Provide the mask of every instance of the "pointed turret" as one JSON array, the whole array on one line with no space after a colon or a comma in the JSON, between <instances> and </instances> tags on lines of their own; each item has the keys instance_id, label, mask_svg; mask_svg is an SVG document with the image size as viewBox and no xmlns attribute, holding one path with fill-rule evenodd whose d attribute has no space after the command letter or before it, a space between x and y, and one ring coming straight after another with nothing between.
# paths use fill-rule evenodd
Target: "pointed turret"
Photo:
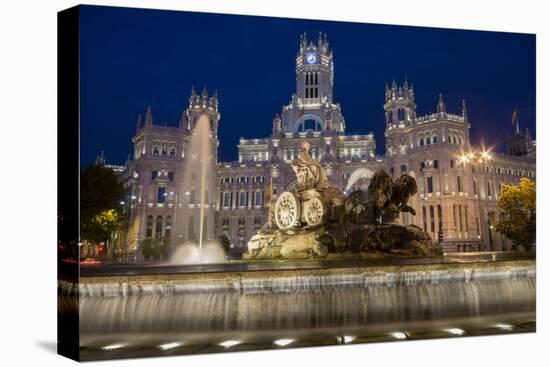
<instances>
[{"instance_id":1,"label":"pointed turret","mask_svg":"<svg viewBox=\"0 0 550 367\"><path fill-rule=\"evenodd\" d=\"M272 124L272 132L273 136L277 136L281 133L282 127L282 121L279 113L276 113L276 114L273 119Z\"/></svg>"},{"instance_id":2,"label":"pointed turret","mask_svg":"<svg viewBox=\"0 0 550 367\"><path fill-rule=\"evenodd\" d=\"M186 129L187 127L186 111L184 110L183 109L179 122L179 128L182 129Z\"/></svg>"},{"instance_id":3,"label":"pointed turret","mask_svg":"<svg viewBox=\"0 0 550 367\"><path fill-rule=\"evenodd\" d=\"M440 92L439 97L439 101L437 107L437 112L440 113L445 113L446 111L446 107L443 100L443 96Z\"/></svg>"},{"instance_id":4,"label":"pointed turret","mask_svg":"<svg viewBox=\"0 0 550 367\"><path fill-rule=\"evenodd\" d=\"M145 126L152 126L153 124L153 120L152 109L150 105L148 105L145 121Z\"/></svg>"},{"instance_id":5,"label":"pointed turret","mask_svg":"<svg viewBox=\"0 0 550 367\"><path fill-rule=\"evenodd\" d=\"M105 165L106 160L105 159L105 155L103 150L102 150L99 155L96 156L95 166L96 165L102 166Z\"/></svg>"},{"instance_id":6,"label":"pointed turret","mask_svg":"<svg viewBox=\"0 0 550 367\"><path fill-rule=\"evenodd\" d=\"M304 32L301 34L300 41L300 50L303 51L307 46L307 34L308 33Z\"/></svg>"},{"instance_id":7,"label":"pointed turret","mask_svg":"<svg viewBox=\"0 0 550 367\"><path fill-rule=\"evenodd\" d=\"M464 122L468 123L468 116L466 104L466 100L464 98L462 101L462 115Z\"/></svg>"}]
</instances>

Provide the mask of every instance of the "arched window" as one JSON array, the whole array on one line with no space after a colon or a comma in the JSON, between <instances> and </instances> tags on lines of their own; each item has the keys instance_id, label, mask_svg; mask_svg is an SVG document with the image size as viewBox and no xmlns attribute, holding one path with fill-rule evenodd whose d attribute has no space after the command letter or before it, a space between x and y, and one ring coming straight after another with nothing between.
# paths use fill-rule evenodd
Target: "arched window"
<instances>
[{"instance_id":1,"label":"arched window","mask_svg":"<svg viewBox=\"0 0 550 367\"><path fill-rule=\"evenodd\" d=\"M177 154L176 146L175 144L171 144L169 151L169 156L171 157L175 157Z\"/></svg>"},{"instance_id":2,"label":"arched window","mask_svg":"<svg viewBox=\"0 0 550 367\"><path fill-rule=\"evenodd\" d=\"M157 239L162 237L163 229L163 221L162 216L158 215L156 219L155 232L155 238L157 238Z\"/></svg>"},{"instance_id":3,"label":"arched window","mask_svg":"<svg viewBox=\"0 0 550 367\"><path fill-rule=\"evenodd\" d=\"M433 135L432 138L432 144L437 144L437 135Z\"/></svg>"},{"instance_id":4,"label":"arched window","mask_svg":"<svg viewBox=\"0 0 550 367\"><path fill-rule=\"evenodd\" d=\"M435 232L435 219L434 208L431 204L429 208L430 212L430 230L432 233Z\"/></svg>"},{"instance_id":5,"label":"arched window","mask_svg":"<svg viewBox=\"0 0 550 367\"><path fill-rule=\"evenodd\" d=\"M431 138L430 137L426 137L426 145L430 145L431 143Z\"/></svg>"},{"instance_id":6,"label":"arched window","mask_svg":"<svg viewBox=\"0 0 550 367\"><path fill-rule=\"evenodd\" d=\"M302 122L299 127L299 132L319 131L323 130L322 129L322 128L318 121L311 119L309 119Z\"/></svg>"},{"instance_id":7,"label":"arched window","mask_svg":"<svg viewBox=\"0 0 550 367\"><path fill-rule=\"evenodd\" d=\"M253 205L256 206L260 206L262 203L262 196L260 191L256 191L254 197L254 201Z\"/></svg>"},{"instance_id":8,"label":"arched window","mask_svg":"<svg viewBox=\"0 0 550 367\"><path fill-rule=\"evenodd\" d=\"M239 197L239 206L244 207L246 204L246 192L242 191L244 192L240 192Z\"/></svg>"},{"instance_id":9,"label":"arched window","mask_svg":"<svg viewBox=\"0 0 550 367\"><path fill-rule=\"evenodd\" d=\"M165 236L166 238L170 238L171 234L172 225L171 216L167 216L165 222Z\"/></svg>"},{"instance_id":10,"label":"arched window","mask_svg":"<svg viewBox=\"0 0 550 367\"><path fill-rule=\"evenodd\" d=\"M403 109L398 109L398 121L404 121L405 119L405 110Z\"/></svg>"},{"instance_id":11,"label":"arched window","mask_svg":"<svg viewBox=\"0 0 550 367\"><path fill-rule=\"evenodd\" d=\"M458 211L459 227L461 233L463 230L463 207L464 206L460 205L458 207Z\"/></svg>"},{"instance_id":12,"label":"arched window","mask_svg":"<svg viewBox=\"0 0 550 367\"><path fill-rule=\"evenodd\" d=\"M419 142L419 146L424 146L424 139L422 138L420 138Z\"/></svg>"},{"instance_id":13,"label":"arched window","mask_svg":"<svg viewBox=\"0 0 550 367\"><path fill-rule=\"evenodd\" d=\"M443 220L442 215L442 209L441 205L437 205L438 224L438 233L441 232L442 232L442 224Z\"/></svg>"},{"instance_id":14,"label":"arched window","mask_svg":"<svg viewBox=\"0 0 550 367\"><path fill-rule=\"evenodd\" d=\"M400 167L400 171L401 173L405 173L407 170L407 166L405 165L401 165Z\"/></svg>"},{"instance_id":15,"label":"arched window","mask_svg":"<svg viewBox=\"0 0 550 367\"><path fill-rule=\"evenodd\" d=\"M153 227L153 216L151 215L149 215L147 219L147 229L146 236L147 238L151 238L152 237Z\"/></svg>"},{"instance_id":16,"label":"arched window","mask_svg":"<svg viewBox=\"0 0 550 367\"><path fill-rule=\"evenodd\" d=\"M388 123L392 123L393 121L393 113L392 111L388 111L388 116L387 114L388 118L387 116L388 120Z\"/></svg>"},{"instance_id":17,"label":"arched window","mask_svg":"<svg viewBox=\"0 0 550 367\"><path fill-rule=\"evenodd\" d=\"M427 232L427 220L426 215L427 217L426 211L426 207L424 206L423 205L422 209L423 225L424 231Z\"/></svg>"},{"instance_id":18,"label":"arched window","mask_svg":"<svg viewBox=\"0 0 550 367\"><path fill-rule=\"evenodd\" d=\"M167 195L166 194L166 187L162 186L159 186L157 190L157 203L164 203Z\"/></svg>"},{"instance_id":19,"label":"arched window","mask_svg":"<svg viewBox=\"0 0 550 367\"><path fill-rule=\"evenodd\" d=\"M453 205L453 218L455 230L459 231L458 230L457 210L457 204Z\"/></svg>"}]
</instances>

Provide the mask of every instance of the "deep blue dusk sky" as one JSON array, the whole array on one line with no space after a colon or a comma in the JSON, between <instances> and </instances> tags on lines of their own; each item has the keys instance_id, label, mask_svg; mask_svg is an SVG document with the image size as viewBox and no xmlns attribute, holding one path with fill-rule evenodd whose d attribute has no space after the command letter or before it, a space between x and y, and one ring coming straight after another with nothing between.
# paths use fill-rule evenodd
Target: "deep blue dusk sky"
<instances>
[{"instance_id":1,"label":"deep blue dusk sky","mask_svg":"<svg viewBox=\"0 0 550 367\"><path fill-rule=\"evenodd\" d=\"M81 11L81 160L83 165L92 163L99 152L104 150L109 163L123 164L131 149L137 114L145 112L147 105L151 104L155 122L177 125L182 112L187 107L191 84L200 92L204 83L210 91L218 90L220 101L220 159L236 160L238 137L264 137L270 135L272 117L289 101L295 89L295 62L300 34L305 31L310 39L316 39L318 31L326 32L334 53L335 76L334 99L341 104L348 133L367 133L373 130L377 143L377 154L384 154L384 86L394 78L400 83L406 77L414 84L418 116L435 111L439 92L443 93L448 112L460 114L462 98L466 99L471 125L471 141L476 144L482 141L503 151L506 133L512 133L511 114L517 107L521 129L528 128L535 135L535 35L455 30L259 17L84 6Z\"/></svg>"}]
</instances>

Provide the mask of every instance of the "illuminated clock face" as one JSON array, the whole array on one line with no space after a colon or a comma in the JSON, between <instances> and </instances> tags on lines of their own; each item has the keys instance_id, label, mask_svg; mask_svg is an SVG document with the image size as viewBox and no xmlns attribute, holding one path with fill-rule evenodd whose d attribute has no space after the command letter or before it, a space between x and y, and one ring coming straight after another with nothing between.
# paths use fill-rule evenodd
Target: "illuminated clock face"
<instances>
[{"instance_id":1,"label":"illuminated clock face","mask_svg":"<svg viewBox=\"0 0 550 367\"><path fill-rule=\"evenodd\" d=\"M307 63L312 64L316 62L316 55L314 53L310 53L306 55L306 59Z\"/></svg>"}]
</instances>

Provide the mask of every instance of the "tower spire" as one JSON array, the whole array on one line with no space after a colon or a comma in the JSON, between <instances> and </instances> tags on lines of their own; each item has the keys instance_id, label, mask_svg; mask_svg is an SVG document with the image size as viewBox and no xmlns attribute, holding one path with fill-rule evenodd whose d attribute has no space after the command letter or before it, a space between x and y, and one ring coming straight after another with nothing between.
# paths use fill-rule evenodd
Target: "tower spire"
<instances>
[{"instance_id":1,"label":"tower spire","mask_svg":"<svg viewBox=\"0 0 550 367\"><path fill-rule=\"evenodd\" d=\"M468 123L468 116L466 104L466 100L464 98L462 101L462 115L464 122Z\"/></svg>"},{"instance_id":2,"label":"tower spire","mask_svg":"<svg viewBox=\"0 0 550 367\"><path fill-rule=\"evenodd\" d=\"M152 112L151 105L148 105L147 110L145 121L145 125L148 126L154 125L153 124L153 117Z\"/></svg>"},{"instance_id":3,"label":"tower spire","mask_svg":"<svg viewBox=\"0 0 550 367\"><path fill-rule=\"evenodd\" d=\"M179 122L179 128L182 129L186 127L186 111L184 110L182 110L182 113Z\"/></svg>"},{"instance_id":4,"label":"tower spire","mask_svg":"<svg viewBox=\"0 0 550 367\"><path fill-rule=\"evenodd\" d=\"M518 134L520 133L519 124L519 120L518 116L517 109L514 109L512 116L512 124L515 124L516 126L516 133Z\"/></svg>"},{"instance_id":5,"label":"tower spire","mask_svg":"<svg viewBox=\"0 0 550 367\"><path fill-rule=\"evenodd\" d=\"M443 96L440 92L439 96L439 100L437 108L437 112L439 113L443 113L446 112L446 108L445 104L443 100Z\"/></svg>"}]
</instances>

